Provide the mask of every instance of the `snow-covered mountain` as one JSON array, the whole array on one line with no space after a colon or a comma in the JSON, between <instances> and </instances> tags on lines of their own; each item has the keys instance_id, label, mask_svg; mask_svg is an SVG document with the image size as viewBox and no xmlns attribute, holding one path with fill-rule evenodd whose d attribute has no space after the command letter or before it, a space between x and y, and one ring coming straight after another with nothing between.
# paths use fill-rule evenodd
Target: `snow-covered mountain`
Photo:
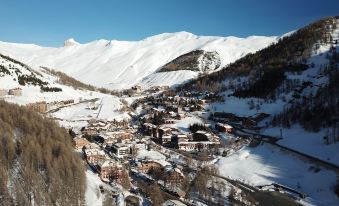
<instances>
[{"instance_id":1,"label":"snow-covered mountain","mask_svg":"<svg viewBox=\"0 0 339 206\"><path fill-rule=\"evenodd\" d=\"M113 89L117 89L128 88L133 85L140 83L145 87L167 83L171 85L181 83L198 75L199 71L182 71L156 74L155 72L168 63L181 55L197 50L202 50L206 52L215 52L219 54L218 63L220 68L240 58L249 53L252 53L269 45L277 41L278 37L251 36L246 38L226 37L197 36L187 32L178 32L176 33L166 33L150 37L139 41L135 41L99 40L83 44L76 42L73 38L66 40L63 47L56 48L48 47L43 47L31 44L21 44L0 42L0 53L8 55L34 67L44 66L61 71L81 81L97 86ZM213 61L207 64L214 65ZM202 63L207 63L203 59Z\"/></svg>"}]
</instances>

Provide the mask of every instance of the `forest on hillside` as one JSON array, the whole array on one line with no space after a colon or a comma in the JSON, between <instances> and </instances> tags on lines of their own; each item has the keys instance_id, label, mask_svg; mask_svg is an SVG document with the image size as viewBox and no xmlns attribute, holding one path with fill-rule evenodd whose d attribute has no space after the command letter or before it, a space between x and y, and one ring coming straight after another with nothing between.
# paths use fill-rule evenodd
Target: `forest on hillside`
<instances>
[{"instance_id":1,"label":"forest on hillside","mask_svg":"<svg viewBox=\"0 0 339 206\"><path fill-rule=\"evenodd\" d=\"M318 132L323 128L328 128L327 136L323 137L329 141L327 142L339 141L339 65L338 39L333 39L332 34L337 27L337 22L339 16L325 18L315 22L289 35L282 38L276 43L269 46L253 54L249 54L233 63L228 65L220 71L200 77L176 89L180 91L191 90L200 92L207 91L219 93L226 91L230 91L229 96L234 96L240 98L257 98L263 101L272 103L282 96L282 102L286 102L286 106L283 111L272 117L271 122L273 126L289 127L297 123L303 126L308 131ZM327 81L325 85L313 85L312 82L301 79L288 79L287 75L301 74L305 70L314 68L314 63L307 61L312 54L323 55L328 60L327 64L322 65L317 74L319 78L326 77ZM323 54L316 54L317 50L321 45L330 45L330 50ZM316 92L305 96L302 92L308 88L317 88ZM292 98L287 102L285 94L292 93ZM252 99L252 105L252 109L255 107ZM257 108L261 108L258 103Z\"/></svg>"},{"instance_id":2,"label":"forest on hillside","mask_svg":"<svg viewBox=\"0 0 339 206\"><path fill-rule=\"evenodd\" d=\"M0 166L0 205L34 205L80 205L84 203L84 196L86 183L84 166L79 156L72 150L71 138L66 130L58 126L55 122L36 113L30 111L24 107L0 101Z\"/></svg>"},{"instance_id":3,"label":"forest on hillside","mask_svg":"<svg viewBox=\"0 0 339 206\"><path fill-rule=\"evenodd\" d=\"M235 92L235 96L244 97L260 97L260 98L271 95L272 91L277 87L277 84L273 84L268 88L263 86L262 82L267 81L262 78L273 77L272 81L276 81L280 84L284 78L282 75L272 75L272 72L299 72L308 68L307 60L310 56L312 51L321 44L336 43L332 38L331 33L336 27L336 21L339 17L328 17L315 22L297 31L292 34L279 39L279 41L255 53L251 53L236 61L226 66L219 71L206 75L204 75L182 86L178 87L178 90L190 90L220 92L224 91L228 88L224 84L225 80L229 79L233 79L241 77L249 77L242 88L240 88ZM253 90L254 94L250 94Z\"/></svg>"}]
</instances>

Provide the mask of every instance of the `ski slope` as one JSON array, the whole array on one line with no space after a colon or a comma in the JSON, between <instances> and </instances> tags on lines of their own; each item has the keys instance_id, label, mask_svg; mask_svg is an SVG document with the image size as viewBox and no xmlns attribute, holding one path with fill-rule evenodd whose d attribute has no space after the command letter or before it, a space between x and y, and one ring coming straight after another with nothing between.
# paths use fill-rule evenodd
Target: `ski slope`
<instances>
[{"instance_id":1,"label":"ski slope","mask_svg":"<svg viewBox=\"0 0 339 206\"><path fill-rule=\"evenodd\" d=\"M246 38L228 37L197 36L187 32L178 32L176 33L166 33L154 36L138 41L98 40L83 44L76 42L73 38L66 40L63 47L56 48L50 47L43 47L31 44L21 44L0 42L0 54L8 55L34 67L44 66L61 71L81 81L97 86L113 89L126 89L140 82L145 87L163 84L163 82L172 85L181 83L198 75L193 73L154 74L154 72L162 66L181 55L197 49L213 52L217 52L220 56L221 63L220 68L236 60L249 53L252 53L277 41L278 37L252 36Z\"/></svg>"}]
</instances>

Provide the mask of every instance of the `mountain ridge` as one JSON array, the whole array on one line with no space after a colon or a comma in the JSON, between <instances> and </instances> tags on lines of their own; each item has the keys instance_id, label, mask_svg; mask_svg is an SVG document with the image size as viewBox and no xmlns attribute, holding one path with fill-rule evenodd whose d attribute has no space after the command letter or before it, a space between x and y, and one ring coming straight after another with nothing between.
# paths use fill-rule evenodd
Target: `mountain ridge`
<instances>
[{"instance_id":1,"label":"mountain ridge","mask_svg":"<svg viewBox=\"0 0 339 206\"><path fill-rule=\"evenodd\" d=\"M50 47L45 47L29 44L21 44L0 42L0 53L13 57L31 66L36 67L44 66L61 71L85 83L94 85L100 87L105 87L111 89L125 89L139 83L149 75L153 74L160 68L179 56L195 50L203 50L209 52L218 52L221 57L221 66L224 66L249 53L254 52L275 42L278 37L251 36L246 38L228 37L197 36L187 32L177 32L160 34L137 41L98 40L83 44L76 44L72 43L72 46L60 47L56 48ZM173 78L178 80L172 83L178 84L195 77L199 74L195 72L193 76L183 76L183 78ZM162 84L160 79L158 82L152 82L152 85ZM143 84L147 88L150 84Z\"/></svg>"}]
</instances>

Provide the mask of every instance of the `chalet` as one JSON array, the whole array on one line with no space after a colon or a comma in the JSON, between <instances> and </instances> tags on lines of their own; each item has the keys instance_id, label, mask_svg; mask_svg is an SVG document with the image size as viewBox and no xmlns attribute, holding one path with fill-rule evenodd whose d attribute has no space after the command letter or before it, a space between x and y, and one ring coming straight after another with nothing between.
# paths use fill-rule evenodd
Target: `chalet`
<instances>
[{"instance_id":1,"label":"chalet","mask_svg":"<svg viewBox=\"0 0 339 206\"><path fill-rule=\"evenodd\" d=\"M98 165L98 171L100 175L101 180L105 182L119 181L124 173L124 169L121 163L118 162L113 160L106 160L99 164Z\"/></svg>"},{"instance_id":2,"label":"chalet","mask_svg":"<svg viewBox=\"0 0 339 206\"><path fill-rule=\"evenodd\" d=\"M0 89L0 96L4 96L8 94L8 90L4 89Z\"/></svg>"},{"instance_id":3,"label":"chalet","mask_svg":"<svg viewBox=\"0 0 339 206\"><path fill-rule=\"evenodd\" d=\"M141 171L141 172L146 174L150 171L154 169L161 169L163 168L161 164L157 162L151 161L141 161L139 165L138 166L138 170Z\"/></svg>"},{"instance_id":4,"label":"chalet","mask_svg":"<svg viewBox=\"0 0 339 206\"><path fill-rule=\"evenodd\" d=\"M43 113L47 112L47 103L45 101L41 101L41 102L30 103L26 105L27 108L32 111Z\"/></svg>"},{"instance_id":5,"label":"chalet","mask_svg":"<svg viewBox=\"0 0 339 206\"><path fill-rule=\"evenodd\" d=\"M8 93L9 95L18 96L22 96L22 89L20 88L12 88L14 89L10 89Z\"/></svg>"},{"instance_id":6,"label":"chalet","mask_svg":"<svg viewBox=\"0 0 339 206\"><path fill-rule=\"evenodd\" d=\"M227 124L218 123L215 125L215 129L220 132L233 133L233 127Z\"/></svg>"},{"instance_id":7,"label":"chalet","mask_svg":"<svg viewBox=\"0 0 339 206\"><path fill-rule=\"evenodd\" d=\"M73 140L73 145L76 150L79 150L83 148L90 143L86 138L75 137Z\"/></svg>"},{"instance_id":8,"label":"chalet","mask_svg":"<svg viewBox=\"0 0 339 206\"><path fill-rule=\"evenodd\" d=\"M85 149L84 152L86 160L89 164L98 165L100 163L101 163L106 160L106 156L104 151L99 149Z\"/></svg>"}]
</instances>

